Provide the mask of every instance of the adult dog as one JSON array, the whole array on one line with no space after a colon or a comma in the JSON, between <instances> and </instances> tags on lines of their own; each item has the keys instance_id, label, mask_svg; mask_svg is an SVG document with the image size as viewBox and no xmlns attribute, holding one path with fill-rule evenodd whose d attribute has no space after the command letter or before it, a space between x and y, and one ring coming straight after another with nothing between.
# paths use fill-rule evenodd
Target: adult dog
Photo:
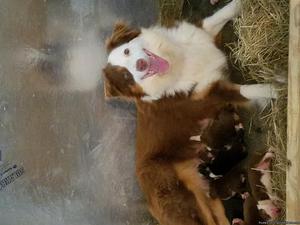
<instances>
[{"instance_id":1,"label":"adult dog","mask_svg":"<svg viewBox=\"0 0 300 225\"><path fill-rule=\"evenodd\" d=\"M137 105L137 129L136 172L140 186L146 197L151 214L163 225L228 225L229 223L225 215L223 206L219 198L212 199L207 195L208 189L207 181L199 175L198 168L202 161L201 154L206 146L198 140L192 137L199 136L220 111L229 104L234 105L242 105L256 98L271 98L277 96L271 85L266 84L246 85L237 85L228 81L226 75L227 64L225 55L215 46L215 38L224 25L239 12L239 0L234 0L213 15L203 20L201 27L184 22L180 22L173 27L168 29L160 26L139 29L130 27L124 23L116 23L112 35L107 39L108 63L104 69L105 91L107 96L117 96L135 100Z\"/></svg>"}]
</instances>

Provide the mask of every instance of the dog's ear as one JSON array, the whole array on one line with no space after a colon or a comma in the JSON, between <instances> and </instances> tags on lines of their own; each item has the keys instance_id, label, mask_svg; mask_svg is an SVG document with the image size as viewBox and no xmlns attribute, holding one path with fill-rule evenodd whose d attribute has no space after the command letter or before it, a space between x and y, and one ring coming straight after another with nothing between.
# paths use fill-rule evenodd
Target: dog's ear
<instances>
[{"instance_id":1,"label":"dog's ear","mask_svg":"<svg viewBox=\"0 0 300 225\"><path fill-rule=\"evenodd\" d=\"M138 98L144 96L144 94L141 87L134 81L133 77L129 71L125 68L108 64L103 70L104 76L104 89L105 97L109 98L114 97L126 98L127 99L134 98Z\"/></svg>"},{"instance_id":2,"label":"dog's ear","mask_svg":"<svg viewBox=\"0 0 300 225\"><path fill-rule=\"evenodd\" d=\"M214 120L211 118L205 118L203 119L198 122L201 132L203 132L207 129L212 125Z\"/></svg>"},{"instance_id":3,"label":"dog's ear","mask_svg":"<svg viewBox=\"0 0 300 225\"><path fill-rule=\"evenodd\" d=\"M106 47L109 53L112 49L113 49L121 45L130 41L135 38L141 33L140 29L135 28L131 27L124 22L122 21L120 21L115 24L112 35L106 40Z\"/></svg>"},{"instance_id":4,"label":"dog's ear","mask_svg":"<svg viewBox=\"0 0 300 225\"><path fill-rule=\"evenodd\" d=\"M104 95L106 99L107 97L107 99L121 96L121 95L115 87L111 85L111 84L108 79L105 78L104 81Z\"/></svg>"}]
</instances>

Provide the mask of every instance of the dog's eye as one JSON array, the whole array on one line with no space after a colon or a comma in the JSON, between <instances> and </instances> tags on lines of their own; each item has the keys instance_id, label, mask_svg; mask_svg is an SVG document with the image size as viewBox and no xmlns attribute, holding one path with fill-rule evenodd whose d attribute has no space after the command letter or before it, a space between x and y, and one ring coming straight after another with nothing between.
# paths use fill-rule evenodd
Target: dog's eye
<instances>
[{"instance_id":1,"label":"dog's eye","mask_svg":"<svg viewBox=\"0 0 300 225\"><path fill-rule=\"evenodd\" d=\"M126 81L127 79L128 81L129 77L128 73L126 73L126 72L123 74Z\"/></svg>"},{"instance_id":2,"label":"dog's eye","mask_svg":"<svg viewBox=\"0 0 300 225\"><path fill-rule=\"evenodd\" d=\"M127 47L124 51L124 53L127 57L128 56L130 52L128 48Z\"/></svg>"}]
</instances>

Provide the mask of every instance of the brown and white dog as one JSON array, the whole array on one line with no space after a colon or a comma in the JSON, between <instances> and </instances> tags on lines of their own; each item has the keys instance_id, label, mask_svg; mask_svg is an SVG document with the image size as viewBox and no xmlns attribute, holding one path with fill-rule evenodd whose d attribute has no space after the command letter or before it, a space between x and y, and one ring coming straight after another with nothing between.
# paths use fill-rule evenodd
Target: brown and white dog
<instances>
[{"instance_id":1,"label":"brown and white dog","mask_svg":"<svg viewBox=\"0 0 300 225\"><path fill-rule=\"evenodd\" d=\"M191 140L190 138L201 134L203 121L214 119L222 109L230 104L235 105L246 104L250 99L275 97L276 94L271 85L266 84L248 85L236 85L227 81L224 72L227 68L226 57L215 45L215 38L224 25L239 13L239 0L234 0L213 15L203 20L201 28L185 22L179 23L174 27L168 29L160 26L138 29L130 27L123 23L116 23L111 37L107 39L108 63L104 69L105 91L107 96L117 96L135 100L137 107L137 127L136 172L140 186L146 197L151 214L163 225L197 225L201 224L210 225L228 225L229 223L225 215L223 206L219 198L208 198L208 184L205 178L199 175L198 168L202 161L200 156L206 146L199 140Z\"/></svg>"}]
</instances>

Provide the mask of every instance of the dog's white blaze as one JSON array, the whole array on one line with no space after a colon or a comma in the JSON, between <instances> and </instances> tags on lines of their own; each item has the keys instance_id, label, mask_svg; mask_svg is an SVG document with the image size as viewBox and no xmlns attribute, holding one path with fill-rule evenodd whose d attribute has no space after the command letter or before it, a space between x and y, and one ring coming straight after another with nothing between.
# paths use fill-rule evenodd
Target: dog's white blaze
<instances>
[{"instance_id":1,"label":"dog's white blaze","mask_svg":"<svg viewBox=\"0 0 300 225\"><path fill-rule=\"evenodd\" d=\"M108 63L119 66L126 67L133 76L135 80L142 88L147 95L145 101L160 99L165 94L171 96L178 92L188 93L194 87L197 92L202 91L209 84L223 78L223 70L227 65L225 55L215 46L213 37L203 30L186 22L182 22L176 27L171 29L167 29L157 26L142 30L141 34L135 39L116 48L109 54ZM147 72L147 70L142 72L136 70L136 61L141 58L149 62L149 59L144 50L144 48L168 61L170 67L166 74L156 75L143 79L142 78ZM123 53L127 47L131 53L127 56Z\"/></svg>"},{"instance_id":2,"label":"dog's white blaze","mask_svg":"<svg viewBox=\"0 0 300 225\"><path fill-rule=\"evenodd\" d=\"M143 45L142 41L140 37L137 37L129 42L122 45L112 50L108 57L108 63L112 64L113 65L117 65L122 67L126 67L129 72L133 75L133 77L137 83L140 83L142 78L147 72L147 70L143 71L138 71L136 67L136 63L138 59L143 59L149 62L149 59L147 55L144 51L143 49ZM125 56L124 52L125 48L129 50L129 54Z\"/></svg>"}]
</instances>

